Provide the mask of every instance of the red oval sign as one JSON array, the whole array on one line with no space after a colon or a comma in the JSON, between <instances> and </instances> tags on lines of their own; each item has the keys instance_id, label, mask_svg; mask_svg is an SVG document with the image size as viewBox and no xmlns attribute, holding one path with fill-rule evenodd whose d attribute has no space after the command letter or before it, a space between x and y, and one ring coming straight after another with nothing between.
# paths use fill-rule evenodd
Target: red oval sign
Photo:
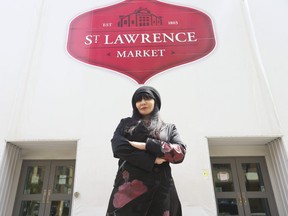
<instances>
[{"instance_id":1,"label":"red oval sign","mask_svg":"<svg viewBox=\"0 0 288 216\"><path fill-rule=\"evenodd\" d=\"M126 1L107 7L90 11L83 14L77 17L71 22L68 36L67 49L71 56L83 62L93 65L115 70L132 78L141 84L154 75L167 69L196 60L205 56L213 50L215 46L215 39L211 19L205 14L196 9L159 2L155 0L126 0Z\"/></svg>"}]
</instances>

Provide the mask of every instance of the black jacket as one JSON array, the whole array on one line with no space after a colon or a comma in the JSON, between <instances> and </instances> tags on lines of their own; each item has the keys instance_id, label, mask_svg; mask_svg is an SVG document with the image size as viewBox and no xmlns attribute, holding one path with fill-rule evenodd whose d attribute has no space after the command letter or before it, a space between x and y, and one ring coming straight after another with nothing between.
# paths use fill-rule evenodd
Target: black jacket
<instances>
[{"instance_id":1,"label":"black jacket","mask_svg":"<svg viewBox=\"0 0 288 216\"><path fill-rule=\"evenodd\" d=\"M161 216L169 213L170 216L181 216L181 206L174 184L169 163L181 163L184 159L186 151L186 145L182 142L174 124L161 124L158 135L151 136L147 128L142 124L138 124L132 134L129 130L133 124L134 126L136 121L129 117L121 120L115 131L111 141L114 157L119 158L119 169L116 176L114 187L111 196L108 208L107 215L132 216ZM146 150L140 150L133 147L128 141L146 142ZM167 161L159 165L155 164L156 157L164 158Z\"/></svg>"}]
</instances>

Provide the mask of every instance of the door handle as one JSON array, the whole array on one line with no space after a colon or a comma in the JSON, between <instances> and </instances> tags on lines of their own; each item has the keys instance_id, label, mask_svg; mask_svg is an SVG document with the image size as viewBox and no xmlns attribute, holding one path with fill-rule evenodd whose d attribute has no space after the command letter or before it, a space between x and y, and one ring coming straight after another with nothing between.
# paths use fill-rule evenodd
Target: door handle
<instances>
[{"instance_id":1,"label":"door handle","mask_svg":"<svg viewBox=\"0 0 288 216\"><path fill-rule=\"evenodd\" d=\"M51 193L51 189L49 189L48 191L46 203L47 204L51 203L50 202Z\"/></svg>"},{"instance_id":2,"label":"door handle","mask_svg":"<svg viewBox=\"0 0 288 216\"><path fill-rule=\"evenodd\" d=\"M247 205L247 200L246 196L244 192L242 192L242 197L244 205Z\"/></svg>"},{"instance_id":3,"label":"door handle","mask_svg":"<svg viewBox=\"0 0 288 216\"><path fill-rule=\"evenodd\" d=\"M46 199L47 191L46 189L43 190L42 203L45 203Z\"/></svg>"},{"instance_id":4,"label":"door handle","mask_svg":"<svg viewBox=\"0 0 288 216\"><path fill-rule=\"evenodd\" d=\"M242 197L240 193L237 193L237 200L239 205L242 206L243 204L243 202Z\"/></svg>"}]
</instances>

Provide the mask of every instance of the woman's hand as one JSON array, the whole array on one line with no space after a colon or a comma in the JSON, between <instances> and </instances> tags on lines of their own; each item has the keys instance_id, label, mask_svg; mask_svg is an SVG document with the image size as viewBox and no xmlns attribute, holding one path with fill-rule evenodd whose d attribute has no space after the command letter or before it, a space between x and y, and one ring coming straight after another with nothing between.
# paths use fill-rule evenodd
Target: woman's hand
<instances>
[{"instance_id":1,"label":"woman's hand","mask_svg":"<svg viewBox=\"0 0 288 216\"><path fill-rule=\"evenodd\" d=\"M128 142L134 147L140 150L146 150L146 143L142 142L130 141ZM162 158L158 157L156 158L154 163L157 164L161 164L167 161L168 160L166 160Z\"/></svg>"},{"instance_id":2,"label":"woman's hand","mask_svg":"<svg viewBox=\"0 0 288 216\"><path fill-rule=\"evenodd\" d=\"M154 163L157 164L162 164L162 163L166 162L166 160L162 158L156 157L158 158L156 158Z\"/></svg>"},{"instance_id":3,"label":"woman's hand","mask_svg":"<svg viewBox=\"0 0 288 216\"><path fill-rule=\"evenodd\" d=\"M146 150L146 143L142 142L130 141L128 142L134 147L140 150Z\"/></svg>"}]
</instances>

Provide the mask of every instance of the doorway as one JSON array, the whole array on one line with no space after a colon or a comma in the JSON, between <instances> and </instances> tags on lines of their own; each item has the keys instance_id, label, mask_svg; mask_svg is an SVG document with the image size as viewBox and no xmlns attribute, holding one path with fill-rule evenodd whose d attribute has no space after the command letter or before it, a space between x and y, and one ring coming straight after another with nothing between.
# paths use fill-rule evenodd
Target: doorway
<instances>
[{"instance_id":1,"label":"doorway","mask_svg":"<svg viewBox=\"0 0 288 216\"><path fill-rule=\"evenodd\" d=\"M24 160L22 166L13 213L13 216L71 216L71 209L75 168L75 160L46 160L40 161Z\"/></svg>"},{"instance_id":2,"label":"doorway","mask_svg":"<svg viewBox=\"0 0 288 216\"><path fill-rule=\"evenodd\" d=\"M214 187L215 192L218 216L278 216L278 213L275 200L264 157L211 157L211 163Z\"/></svg>"}]
</instances>

